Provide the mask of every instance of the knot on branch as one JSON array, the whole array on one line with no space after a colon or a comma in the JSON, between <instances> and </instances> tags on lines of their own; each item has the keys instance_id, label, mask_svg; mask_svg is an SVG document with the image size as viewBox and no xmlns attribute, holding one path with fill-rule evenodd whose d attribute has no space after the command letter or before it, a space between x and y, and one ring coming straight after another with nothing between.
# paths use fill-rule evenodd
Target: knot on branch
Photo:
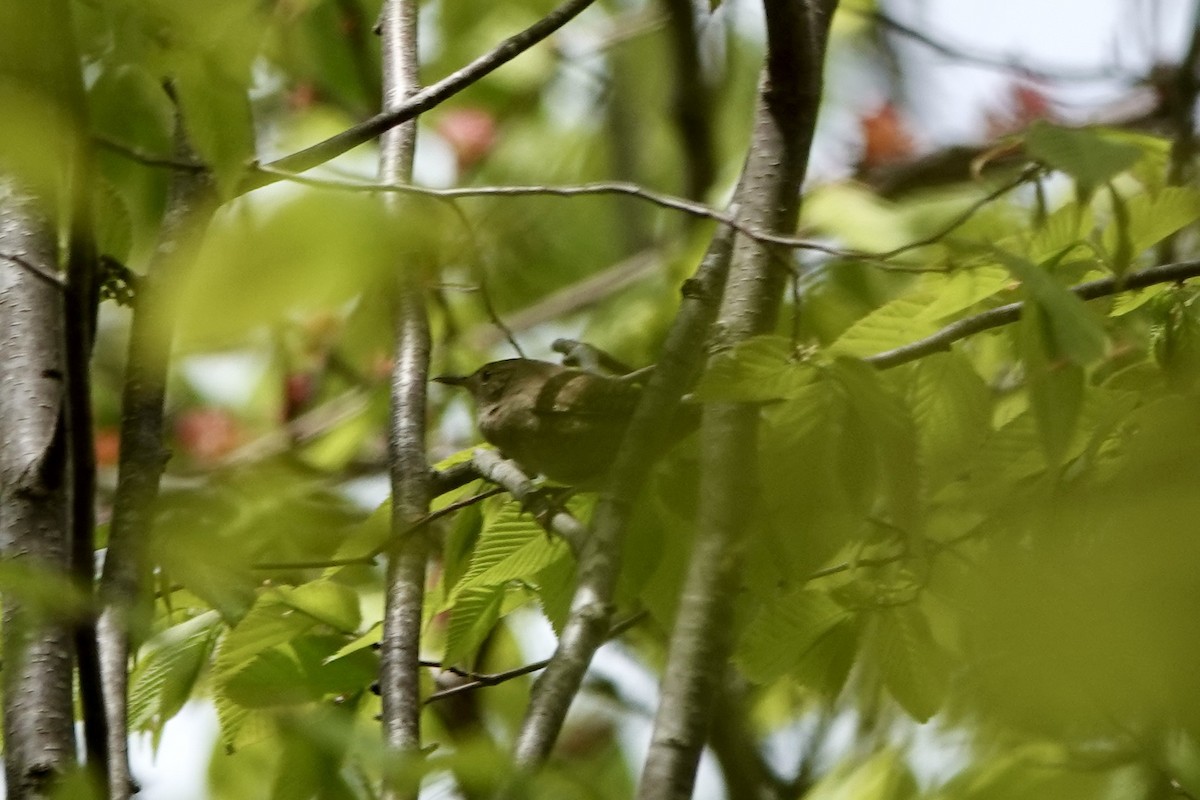
<instances>
[{"instance_id":1,"label":"knot on branch","mask_svg":"<svg viewBox=\"0 0 1200 800\"><path fill-rule=\"evenodd\" d=\"M701 279L695 278L690 278L681 283L680 292L681 296L685 299L694 299L703 302L709 302L712 298L712 294Z\"/></svg>"}]
</instances>

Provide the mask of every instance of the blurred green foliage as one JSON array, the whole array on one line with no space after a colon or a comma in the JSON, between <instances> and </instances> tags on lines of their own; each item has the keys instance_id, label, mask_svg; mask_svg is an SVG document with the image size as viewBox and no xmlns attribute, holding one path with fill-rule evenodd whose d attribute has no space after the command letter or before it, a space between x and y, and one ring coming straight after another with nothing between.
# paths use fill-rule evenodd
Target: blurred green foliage
<instances>
[{"instance_id":1,"label":"blurred green foliage","mask_svg":"<svg viewBox=\"0 0 1200 800\"><path fill-rule=\"evenodd\" d=\"M808 798L1157 798L1172 784L1200 793L1200 640L1195 635L1200 459L1200 321L1193 287L1169 283L1084 304L1067 286L1151 265L1160 242L1200 221L1200 191L1166 185L1168 141L1149 135L1038 124L1018 136L1027 156L1072 182L1046 209L1018 192L995 199L950 233L894 258L781 256L800 282L777 330L715 357L690 402L747 402L761 406L759 497L745 499L753 528L737 610L737 664L748 681L749 723L764 740L822 720L853 721L855 743L823 753ZM213 167L224 202L172 310L177 354L169 411L173 453L153 532L156 599L140 620L129 720L156 737L189 699L214 703L222 726L210 773L213 798L368 797L384 773L481 797L511 778L507 749L523 715L528 677L430 703L425 716L428 759L399 762L380 748L373 682L383 603L377 553L389 540L384 489L391 313L378 286L401 269L423 281L436 341L434 371L458 371L510 353L493 317L522 320L515 333L534 355L561 333L577 334L638 366L652 360L713 227L628 197L410 197L389 208L376 192L284 182L236 198L250 159L268 160L374 113L379 92L376 1L308 0L278 4L91 1L72 4L91 138L100 145L94 195L100 248L142 272L162 228L176 112L199 157ZM668 35L655 4L611 2L422 118L419 150L431 173L463 186L583 183L617 177L678 194L686 168L669 111L675 84ZM510 500L496 496L421 531L437 544L425 624L426 693L530 662L531 619L561 627L575 580L573 555ZM694 522L697 462L695 437L664 459L651 477L625 546L618 615L649 615L623 641L639 666L661 672ZM805 230L865 250L889 250L935 233L1015 172L894 200L847 181L814 187L806 202ZM527 786L528 797L628 798L637 769L625 732L647 712L621 683L586 685L551 769ZM753 26L721 11L703 20L700 42L718 153L717 205L733 183L744 154L761 44ZM431 4L425 11L423 72L432 82L551 9L549 0ZM75 112L43 103L26 81L0 81L0 156L33 184L60 182L53 141L78 134ZM111 500L125 311L105 306L95 368L102 506ZM1022 319L885 372L860 360L929 335L955 321L1017 300L1027 303ZM431 388L431 462L474 443L458 400ZM74 616L86 601L36 575L3 568L0 585L52 615ZM365 146L316 171L323 179L361 184L374 174L374 150ZM843 14L832 48L852 48L866 34L860 17ZM613 283L589 281L647 253L650 266ZM477 483L436 499L435 510L483 490ZM583 495L568 507L586 519L593 499ZM826 103L846 102L832 74Z\"/></svg>"}]
</instances>

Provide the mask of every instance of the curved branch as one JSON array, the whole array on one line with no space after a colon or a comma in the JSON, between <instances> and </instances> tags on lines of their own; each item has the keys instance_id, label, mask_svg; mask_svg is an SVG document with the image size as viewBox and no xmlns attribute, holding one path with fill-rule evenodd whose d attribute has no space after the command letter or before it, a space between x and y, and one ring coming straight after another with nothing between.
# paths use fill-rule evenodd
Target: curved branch
<instances>
[{"instance_id":1,"label":"curved branch","mask_svg":"<svg viewBox=\"0 0 1200 800\"><path fill-rule=\"evenodd\" d=\"M569 0L529 27L503 41L492 50L454 73L414 94L395 107L387 109L365 121L301 151L270 162L267 166L278 170L302 172L324 163L378 136L388 130L415 118L471 85L546 38L591 5L595 0ZM244 193L274 182L265 172L253 170L239 191Z\"/></svg>"},{"instance_id":2,"label":"curved branch","mask_svg":"<svg viewBox=\"0 0 1200 800\"><path fill-rule=\"evenodd\" d=\"M175 295L199 247L202 233L217 205L215 190L207 172L173 171L164 216L155 250L134 302L129 338L126 373L121 393L120 454L107 553L99 585L100 609L97 631L109 726L110 796L116 800L129 797L133 788L128 762L127 723L128 667L130 655L130 616L147 589L151 568L146 551L162 474L169 455L164 446L164 403L175 324ZM186 160L195 156L186 139L182 119L176 114L176 152Z\"/></svg>"},{"instance_id":3,"label":"curved branch","mask_svg":"<svg viewBox=\"0 0 1200 800\"><path fill-rule=\"evenodd\" d=\"M579 554L586 538L586 527L571 514L562 508L537 503L539 497L537 487L515 462L503 458L496 450L480 449L474 452L472 463L483 478L500 486L532 513L546 529L562 537L575 554Z\"/></svg>"},{"instance_id":4,"label":"curved branch","mask_svg":"<svg viewBox=\"0 0 1200 800\"><path fill-rule=\"evenodd\" d=\"M741 550L758 491L757 464L758 409L741 404L710 404L704 408L701 432L701 471L695 541L689 560L667 658L672 667L665 673L649 751L636 794L640 800L685 800L692 796L697 768L733 644L732 603L741 575ZM800 211L800 197L821 96L826 44L836 0L764 0L768 48L760 85L750 149L735 196L739 217L760 229L782 232L794 231ZM736 243L715 330L715 347L728 347L774 328L787 276L775 266L777 254L760 242L742 236Z\"/></svg>"},{"instance_id":5,"label":"curved branch","mask_svg":"<svg viewBox=\"0 0 1200 800\"><path fill-rule=\"evenodd\" d=\"M835 257L873 262L883 262L918 248L935 243L963 225L990 203L1028 181L1039 172L1040 167L1031 167L1023 171L1015 178L975 201L956 217L934 233L887 251L874 252L837 248L812 239L762 230L737 216L689 199L647 188L636 183L619 181L603 181L574 185L514 185L462 187L439 189L396 183L371 183L312 177L279 170L269 166L259 166L259 171L283 180L317 188L361 192L383 192L424 196L444 200L478 197L516 197L529 196L576 197L617 195L631 197L662 208L717 222L756 242L824 253Z\"/></svg>"},{"instance_id":6,"label":"curved branch","mask_svg":"<svg viewBox=\"0 0 1200 800\"><path fill-rule=\"evenodd\" d=\"M948 350L951 344L976 333L1016 322L1020 317L1026 301L1018 301L979 313L953 322L929 336L908 344L864 358L864 361L880 369L889 369L937 352ZM1122 277L1110 277L1082 283L1069 289L1082 300L1092 300L1158 284L1176 282L1200 276L1200 259L1153 267L1128 273Z\"/></svg>"}]
</instances>

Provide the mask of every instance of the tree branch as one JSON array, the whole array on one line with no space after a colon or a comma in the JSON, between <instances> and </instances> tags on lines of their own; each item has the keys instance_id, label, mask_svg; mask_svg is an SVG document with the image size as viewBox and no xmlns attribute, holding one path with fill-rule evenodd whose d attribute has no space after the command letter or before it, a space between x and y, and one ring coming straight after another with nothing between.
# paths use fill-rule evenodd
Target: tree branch
<instances>
[{"instance_id":1,"label":"tree branch","mask_svg":"<svg viewBox=\"0 0 1200 800\"><path fill-rule=\"evenodd\" d=\"M1200 3L1194 8L1192 34L1187 51L1177 69L1167 108L1174 130L1167 179L1169 185L1184 185L1191 171L1196 149L1195 114L1197 100L1200 95L1200 15ZM1162 241L1158 250L1158 261L1163 262L1173 261L1176 256L1177 234L1173 234Z\"/></svg>"},{"instance_id":2,"label":"tree branch","mask_svg":"<svg viewBox=\"0 0 1200 800\"><path fill-rule=\"evenodd\" d=\"M107 552L99 586L100 611L97 628L108 718L110 762L110 798L125 800L135 788L128 764L127 723L128 668L131 646L131 627L145 597L151 569L146 551L162 474L169 456L164 447L164 402L175 328L174 310L180 285L195 257L205 229L218 203L208 172L175 171L172 176L158 242L134 302L121 404L119 469ZM183 121L177 111L175 123L176 154L184 160L196 157L186 138Z\"/></svg>"},{"instance_id":3,"label":"tree branch","mask_svg":"<svg viewBox=\"0 0 1200 800\"><path fill-rule=\"evenodd\" d=\"M824 253L836 257L874 262L883 262L917 248L934 243L963 225L988 204L1031 179L1039 172L1037 167L1027 168L1016 178L990 192L933 234L884 252L873 252L839 248L812 239L762 230L736 216L697 202L627 182L609 181L572 185L481 186L435 189L404 184L383 184L319 178L282 172L269 167L259 167L264 171L288 181L319 188L350 191L410 194L448 200L475 197L509 197L532 196L576 197L614 195L628 196L662 208L717 222L756 242Z\"/></svg>"},{"instance_id":4,"label":"tree branch","mask_svg":"<svg viewBox=\"0 0 1200 800\"><path fill-rule=\"evenodd\" d=\"M640 800L685 800L692 795L698 763L732 647L732 602L740 576L742 540L758 490L756 473L758 408L742 404L712 404L705 406L701 431L701 475L696 541L691 554L666 660L673 666L665 674L649 752L637 791ZM836 0L766 0L767 50L750 149L735 196L739 217L757 229L783 233L794 230L799 215L800 195L821 96L825 48ZM718 347L726 347L773 329L782 299L785 274L774 265L776 254L760 242L743 236L737 240L717 322Z\"/></svg>"},{"instance_id":5,"label":"tree branch","mask_svg":"<svg viewBox=\"0 0 1200 800\"><path fill-rule=\"evenodd\" d=\"M423 662L423 666L439 668L470 679L468 682L432 694L424 701L428 704L481 688L497 685L508 681L544 669L552 659L544 659L520 667L498 673L482 674L465 671L452 667L447 667L435 662ZM640 622L646 616L645 612L640 612L614 625L610 628L606 639L611 640L616 638Z\"/></svg>"},{"instance_id":6,"label":"tree branch","mask_svg":"<svg viewBox=\"0 0 1200 800\"><path fill-rule=\"evenodd\" d=\"M57 237L44 208L54 205L36 200L6 176L0 176L0 251L19 253L39 270L31 271L11 260L0 261L0 401L0 554L7 560L66 577L68 561L68 446L64 401L63 294L35 274L54 270ZM2 673L4 755L7 796L15 800L51 796L54 783L76 763L73 723L71 626L68 620L38 615L18 594L7 587L3 594L2 646L5 655Z\"/></svg>"},{"instance_id":7,"label":"tree branch","mask_svg":"<svg viewBox=\"0 0 1200 800\"><path fill-rule=\"evenodd\" d=\"M586 538L586 528L571 514L563 508L546 503L538 488L516 463L501 456L496 450L479 449L474 452L472 463L481 477L500 486L532 513L547 530L562 537L576 555L580 553Z\"/></svg>"},{"instance_id":8,"label":"tree branch","mask_svg":"<svg viewBox=\"0 0 1200 800\"><path fill-rule=\"evenodd\" d=\"M693 0L662 0L668 14L668 27L674 60L672 111L673 120L684 157L685 169L685 194L693 200L702 200L711 187L716 175L715 152L713 141L711 93L705 83L697 41L696 18Z\"/></svg>"},{"instance_id":9,"label":"tree branch","mask_svg":"<svg viewBox=\"0 0 1200 800\"><path fill-rule=\"evenodd\" d=\"M416 93L398 105L308 148L264 165L273 169L294 172L302 172L324 163L347 151L376 137L388 130L413 119L461 91L546 38L587 8L595 0L568 0L559 7L529 27L503 41L492 50L456 72ZM268 172L253 169L241 188L243 193L275 182Z\"/></svg>"},{"instance_id":10,"label":"tree branch","mask_svg":"<svg viewBox=\"0 0 1200 800\"><path fill-rule=\"evenodd\" d=\"M635 504L651 468L654 452L660 452L672 418L685 391L694 381L702 365L704 348L729 266L733 235L729 227L719 230L694 276L683 286L683 300L626 433L578 558L578 580L569 615L551 663L536 685L514 749L518 766L528 771L548 758L571 703L596 650L603 642L612 611L622 541Z\"/></svg>"},{"instance_id":11,"label":"tree branch","mask_svg":"<svg viewBox=\"0 0 1200 800\"><path fill-rule=\"evenodd\" d=\"M1016 322L1020 317L1026 301L1018 301L969 316L949 324L932 335L908 344L864 358L864 361L880 369L889 369L937 352L948 350L951 344L976 333ZM1092 300L1158 284L1176 282L1200 276L1200 261L1195 260L1153 267L1128 273L1120 278L1110 277L1082 283L1069 289L1083 300Z\"/></svg>"},{"instance_id":12,"label":"tree branch","mask_svg":"<svg viewBox=\"0 0 1200 800\"><path fill-rule=\"evenodd\" d=\"M399 264L399 281L384 288L393 298L395 357L392 373L389 448L392 506L391 510L392 546L388 555L380 665L381 719L386 747L410 758L420 758L420 642L429 542L418 523L427 517L430 499L430 469L426 459L425 418L431 338L419 277L421 264ZM383 106L385 115L405 106L419 92L418 61L418 0L385 0L380 19L383 60ZM411 117L399 127L386 126L380 149L380 179L391 182L411 183L417 131L415 120ZM416 797L417 791L385 781L383 798ZM389 205L394 214L403 213L394 195ZM417 526L417 535L401 535Z\"/></svg>"}]
</instances>

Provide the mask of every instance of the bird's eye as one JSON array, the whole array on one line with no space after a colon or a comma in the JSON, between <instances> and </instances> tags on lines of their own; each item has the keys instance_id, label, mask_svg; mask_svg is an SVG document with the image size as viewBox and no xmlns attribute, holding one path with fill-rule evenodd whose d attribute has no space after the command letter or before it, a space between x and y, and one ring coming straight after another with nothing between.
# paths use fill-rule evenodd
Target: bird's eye
<instances>
[{"instance_id":1,"label":"bird's eye","mask_svg":"<svg viewBox=\"0 0 1200 800\"><path fill-rule=\"evenodd\" d=\"M485 370L481 372L480 378L482 382L487 382L491 380L492 374L489 370Z\"/></svg>"}]
</instances>

